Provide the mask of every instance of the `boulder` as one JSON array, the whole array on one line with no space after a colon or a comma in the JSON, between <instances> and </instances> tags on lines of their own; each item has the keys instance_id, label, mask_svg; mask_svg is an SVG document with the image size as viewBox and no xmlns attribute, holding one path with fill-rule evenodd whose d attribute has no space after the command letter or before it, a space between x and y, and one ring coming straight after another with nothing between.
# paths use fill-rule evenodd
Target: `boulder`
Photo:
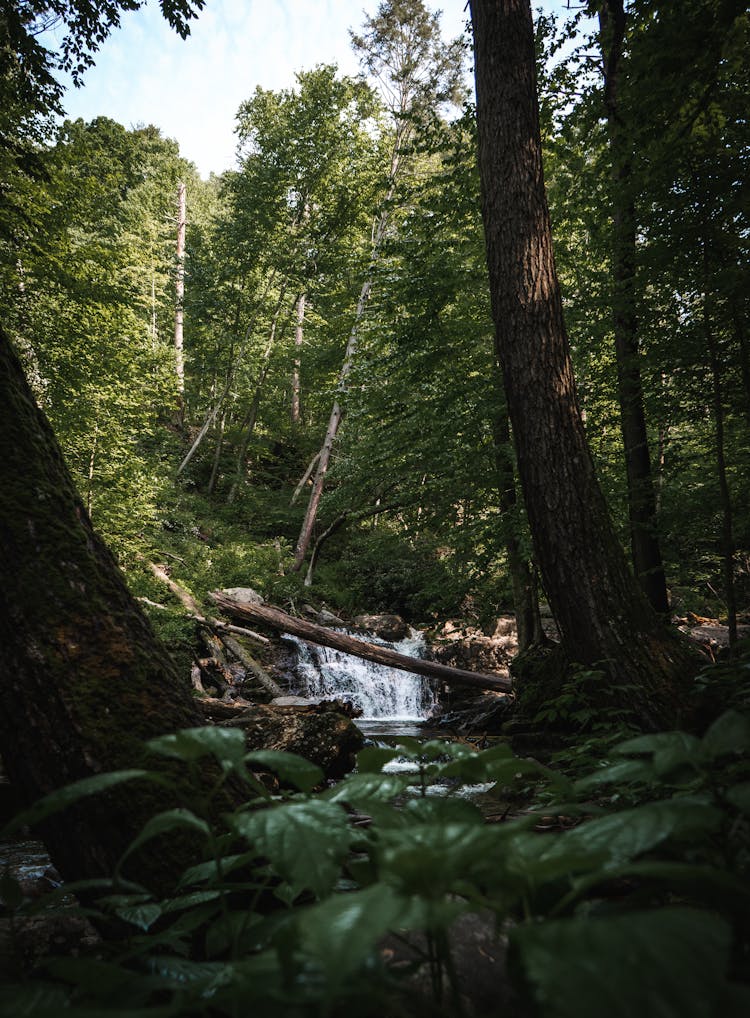
<instances>
[{"instance_id":1,"label":"boulder","mask_svg":"<svg viewBox=\"0 0 750 1018\"><path fill-rule=\"evenodd\" d=\"M318 703L298 705L255 705L226 722L227 726L240 727L245 733L248 750L269 749L295 753L320 766L327 778L338 778L352 770L355 764L355 754L364 746L364 739L361 732L335 701L322 701Z\"/></svg>"},{"instance_id":2,"label":"boulder","mask_svg":"<svg viewBox=\"0 0 750 1018\"><path fill-rule=\"evenodd\" d=\"M256 591L252 588L246 587L223 588L220 593L227 597L239 602L254 604L260 604L264 603L264 598Z\"/></svg>"},{"instance_id":3,"label":"boulder","mask_svg":"<svg viewBox=\"0 0 750 1018\"><path fill-rule=\"evenodd\" d=\"M385 641L394 643L404 639L409 635L409 628L404 620L400 616L393 614L358 615L354 621L355 627L366 631Z\"/></svg>"}]
</instances>

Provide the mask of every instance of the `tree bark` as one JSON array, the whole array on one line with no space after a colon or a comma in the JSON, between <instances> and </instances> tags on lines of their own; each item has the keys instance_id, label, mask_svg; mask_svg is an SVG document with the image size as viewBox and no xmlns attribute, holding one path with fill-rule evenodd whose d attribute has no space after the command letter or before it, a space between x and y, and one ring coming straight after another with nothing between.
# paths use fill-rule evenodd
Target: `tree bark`
<instances>
[{"instance_id":1,"label":"tree bark","mask_svg":"<svg viewBox=\"0 0 750 1018\"><path fill-rule=\"evenodd\" d=\"M174 337L175 359L175 372L177 384L178 408L180 420L184 413L184 393L185 389L184 372L184 347L183 343L184 309L185 244L186 234L186 185L180 181L178 185L178 209L177 232L175 298L175 322Z\"/></svg>"},{"instance_id":2,"label":"tree bark","mask_svg":"<svg viewBox=\"0 0 750 1018\"><path fill-rule=\"evenodd\" d=\"M612 237L611 260L614 335L621 425L625 458L632 557L635 573L654 610L666 615L670 609L657 529L656 502L651 465L640 369L640 355L636 311L636 216L632 175L632 142L625 124L621 98L626 22L623 0L604 0L599 9L600 39L604 68L604 103L606 112L612 170Z\"/></svg>"},{"instance_id":3,"label":"tree bark","mask_svg":"<svg viewBox=\"0 0 750 1018\"><path fill-rule=\"evenodd\" d=\"M457 669L435 662L409 657L392 650L314 624L286 613L268 605L236 601L216 592L212 597L216 603L225 613L240 619L264 623L282 632L287 632L310 642L329 647L388 666L398 668L446 682L466 685L508 693L512 686L511 678Z\"/></svg>"},{"instance_id":4,"label":"tree bark","mask_svg":"<svg viewBox=\"0 0 750 1018\"><path fill-rule=\"evenodd\" d=\"M297 319L295 329L295 356L293 368L291 410L291 421L293 426L298 426L300 422L301 406L300 402L301 392L301 382L300 378L301 366L301 351L303 343L303 335L306 300L306 296L303 291L298 298L296 309L297 313Z\"/></svg>"},{"instance_id":5,"label":"tree bark","mask_svg":"<svg viewBox=\"0 0 750 1018\"><path fill-rule=\"evenodd\" d=\"M0 741L3 764L17 793L26 805L68 783L114 769L148 766L143 741L166 732L202 724L187 677L183 680L128 589L114 559L95 531L76 491L48 422L36 405L8 337L0 329L0 569L0 636L4 658L3 680L0 686ZM56 866L66 879L111 875L122 853L150 816L170 805L187 805L192 795L185 775L171 774L183 786L175 796L144 782L128 783L104 795L92 797L41 824L41 832ZM186 858L178 844L171 860L153 852L136 857L134 878L163 887L172 884Z\"/></svg>"},{"instance_id":6,"label":"tree bark","mask_svg":"<svg viewBox=\"0 0 750 1018\"><path fill-rule=\"evenodd\" d=\"M492 422L495 460L500 505L505 533L504 540L513 593L513 602L517 628L518 650L522 652L537 644L544 642L545 638L542 628L535 571L529 561L522 553L517 534L517 492L511 453L511 435L507 412L499 407L493 414ZM497 386L502 387L501 372L496 364Z\"/></svg>"},{"instance_id":7,"label":"tree bark","mask_svg":"<svg viewBox=\"0 0 750 1018\"><path fill-rule=\"evenodd\" d=\"M543 178L532 21L529 0L472 0L480 171L483 214L497 355L502 369L519 473L537 561L568 659L601 669L616 681L607 686L613 705L627 704L646 727L673 723L684 701L685 681L694 667L691 652L660 623L627 566L596 477L578 403L553 256L550 220Z\"/></svg>"}]
</instances>

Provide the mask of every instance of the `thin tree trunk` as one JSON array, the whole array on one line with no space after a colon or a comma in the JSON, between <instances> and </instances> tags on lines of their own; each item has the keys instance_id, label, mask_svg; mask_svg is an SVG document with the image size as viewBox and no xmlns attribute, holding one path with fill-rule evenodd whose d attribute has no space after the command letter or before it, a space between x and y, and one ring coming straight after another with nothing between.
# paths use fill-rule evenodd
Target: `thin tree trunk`
<instances>
[{"instance_id":1,"label":"thin tree trunk","mask_svg":"<svg viewBox=\"0 0 750 1018\"><path fill-rule=\"evenodd\" d=\"M600 669L615 681L601 686L604 702L629 708L646 727L673 723L685 700L685 682L696 665L688 647L662 625L629 569L598 484L579 409L552 248L551 228L543 177L536 81L534 37L529 0L470 0L474 38L480 173L487 256L498 360L501 364L520 480L537 561L568 659Z\"/></svg>"},{"instance_id":2,"label":"thin tree trunk","mask_svg":"<svg viewBox=\"0 0 750 1018\"><path fill-rule=\"evenodd\" d=\"M734 574L735 546L734 542L732 501L727 477L724 426L724 409L721 365L718 344L712 327L709 305L709 264L708 245L704 239L703 250L704 285L703 308L704 337L709 357L712 382L712 405L714 421L716 466L722 514L721 540L724 581L724 593L727 609L728 636L730 656L734 654L738 637L737 628L737 613Z\"/></svg>"},{"instance_id":3,"label":"thin tree trunk","mask_svg":"<svg viewBox=\"0 0 750 1018\"><path fill-rule=\"evenodd\" d=\"M383 210L373 223L370 272L362 286L356 307L354 323L351 329L338 382L338 394L334 401L325 436L321 449L305 515L295 550L295 557L292 567L293 571L300 571L311 540L333 447L344 413L341 402L347 390L347 383L358 345L360 323L365 311L373 285L373 272L378 260L389 223L389 206L395 193L396 182L401 163L403 147L409 135L409 126L404 122L399 126L391 155L388 191L385 198Z\"/></svg>"},{"instance_id":4,"label":"thin tree trunk","mask_svg":"<svg viewBox=\"0 0 750 1018\"><path fill-rule=\"evenodd\" d=\"M231 357L223 389L213 407L207 415L205 421L191 447L177 469L178 476L186 467L196 452L223 405L231 389L237 367L241 360L254 325L253 321L247 326L236 356ZM257 304L262 303L275 277L275 270L267 281L263 292Z\"/></svg>"},{"instance_id":5,"label":"thin tree trunk","mask_svg":"<svg viewBox=\"0 0 750 1018\"><path fill-rule=\"evenodd\" d=\"M621 426L625 458L632 557L636 575L654 610L665 615L670 611L656 522L656 503L650 459L640 368L640 356L636 312L636 217L632 176L632 144L624 119L621 98L626 22L623 0L604 0L599 9L600 39L604 68L604 97L612 165L612 237L611 268L613 287L613 316Z\"/></svg>"},{"instance_id":6,"label":"thin tree trunk","mask_svg":"<svg viewBox=\"0 0 750 1018\"><path fill-rule=\"evenodd\" d=\"M176 259L177 263L175 290L176 297L175 312L174 346L175 350L175 371L177 386L179 416L181 421L184 414L184 394L185 390L183 333L184 315L185 240L186 234L186 185L181 181L178 185L178 207Z\"/></svg>"},{"instance_id":7,"label":"thin tree trunk","mask_svg":"<svg viewBox=\"0 0 750 1018\"><path fill-rule=\"evenodd\" d=\"M223 444L226 419L226 411L225 409L220 418L218 436L217 434L212 470L207 489L209 495L213 494L217 482Z\"/></svg>"},{"instance_id":8,"label":"thin tree trunk","mask_svg":"<svg viewBox=\"0 0 750 1018\"><path fill-rule=\"evenodd\" d=\"M272 354L275 344L277 324L286 290L286 282L282 288L272 320L268 340L262 356L251 408L244 423L244 433L237 456L235 478L228 497L228 503L233 503L245 474L245 460L257 421L263 389L270 367Z\"/></svg>"},{"instance_id":9,"label":"thin tree trunk","mask_svg":"<svg viewBox=\"0 0 750 1018\"><path fill-rule=\"evenodd\" d=\"M320 456L320 450L318 450L310 462L304 474L296 486L290 501L290 505L293 505L311 476Z\"/></svg>"},{"instance_id":10,"label":"thin tree trunk","mask_svg":"<svg viewBox=\"0 0 750 1018\"><path fill-rule=\"evenodd\" d=\"M98 442L98 423L95 422L87 476L86 509L90 517L92 513L93 482L95 471L96 458Z\"/></svg>"},{"instance_id":11,"label":"thin tree trunk","mask_svg":"<svg viewBox=\"0 0 750 1018\"><path fill-rule=\"evenodd\" d=\"M304 581L304 586L308 587L312 586L314 572L319 554L324 544L346 521L350 515L348 512L344 512L336 518L332 524L318 537L313 547Z\"/></svg>"},{"instance_id":12,"label":"thin tree trunk","mask_svg":"<svg viewBox=\"0 0 750 1018\"><path fill-rule=\"evenodd\" d=\"M303 291L299 296L297 303L297 319L295 331L295 344L296 354L293 369L292 385L291 418L293 426L298 426L300 422L300 404L301 382L300 378L301 366L301 351L303 343L303 335L306 300L306 296Z\"/></svg>"}]
</instances>

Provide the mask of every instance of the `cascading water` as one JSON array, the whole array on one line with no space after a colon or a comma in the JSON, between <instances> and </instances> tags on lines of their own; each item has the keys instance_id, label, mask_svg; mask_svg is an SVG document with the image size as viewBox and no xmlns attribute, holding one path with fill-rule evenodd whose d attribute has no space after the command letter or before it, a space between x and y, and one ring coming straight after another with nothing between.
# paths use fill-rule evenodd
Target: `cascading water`
<instances>
[{"instance_id":1,"label":"cascading water","mask_svg":"<svg viewBox=\"0 0 750 1018\"><path fill-rule=\"evenodd\" d=\"M286 634L286 639L297 646L297 670L309 697L349 700L363 711L363 720L417 721L426 718L435 703L435 696L428 680L412 673L378 664L332 649L307 643ZM416 658L421 657L425 646L420 634L413 630L409 637L397 643L389 644L372 636L366 637L369 642L384 644L403 654Z\"/></svg>"}]
</instances>

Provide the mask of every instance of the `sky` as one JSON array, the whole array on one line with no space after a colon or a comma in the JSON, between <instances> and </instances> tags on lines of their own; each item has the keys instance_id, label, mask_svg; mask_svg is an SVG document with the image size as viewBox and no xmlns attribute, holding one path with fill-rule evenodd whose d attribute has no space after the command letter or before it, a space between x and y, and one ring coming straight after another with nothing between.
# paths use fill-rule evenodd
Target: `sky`
<instances>
[{"instance_id":1,"label":"sky","mask_svg":"<svg viewBox=\"0 0 750 1018\"><path fill-rule=\"evenodd\" d=\"M360 29L365 12L374 14L378 0L210 0L191 26L191 35L184 42L166 23L155 0L150 0L146 7L123 15L121 28L115 30L96 55L96 65L85 72L84 87L67 89L64 105L69 118L107 116L129 128L152 123L166 136L178 140L181 154L195 163L203 178L235 166L235 116L241 103L252 96L257 85L272 90L293 87L295 73L323 63L337 63L342 73L355 74L359 70L349 42L348 28ZM450 39L460 34L466 21L466 0L425 1L429 9L442 10L443 37Z\"/></svg>"}]
</instances>

